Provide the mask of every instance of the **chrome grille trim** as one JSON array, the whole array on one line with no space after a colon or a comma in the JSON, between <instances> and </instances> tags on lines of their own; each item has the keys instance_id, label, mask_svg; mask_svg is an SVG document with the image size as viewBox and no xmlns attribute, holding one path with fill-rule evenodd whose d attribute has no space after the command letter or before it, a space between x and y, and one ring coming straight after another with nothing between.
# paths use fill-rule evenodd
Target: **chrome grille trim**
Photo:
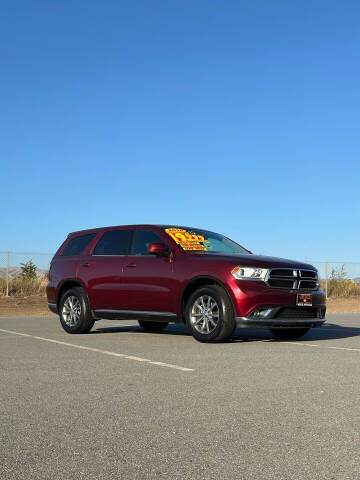
<instances>
[{"instance_id":1,"label":"chrome grille trim","mask_svg":"<svg viewBox=\"0 0 360 480\"><path fill-rule=\"evenodd\" d=\"M267 284L270 288L292 290L316 290L318 286L318 275L315 270L305 269L279 268L270 269L265 280Z\"/></svg>"}]
</instances>

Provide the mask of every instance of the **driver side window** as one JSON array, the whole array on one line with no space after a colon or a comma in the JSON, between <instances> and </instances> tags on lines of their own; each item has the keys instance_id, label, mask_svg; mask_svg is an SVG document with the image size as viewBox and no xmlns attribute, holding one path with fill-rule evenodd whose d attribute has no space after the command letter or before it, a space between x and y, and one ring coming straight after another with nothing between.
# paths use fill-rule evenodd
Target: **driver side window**
<instances>
[{"instance_id":1,"label":"driver side window","mask_svg":"<svg viewBox=\"0 0 360 480\"><path fill-rule=\"evenodd\" d=\"M148 256L152 255L148 253L148 248L151 243L160 243L165 244L164 240L154 232L150 230L135 230L130 255L144 256L144 255Z\"/></svg>"}]
</instances>

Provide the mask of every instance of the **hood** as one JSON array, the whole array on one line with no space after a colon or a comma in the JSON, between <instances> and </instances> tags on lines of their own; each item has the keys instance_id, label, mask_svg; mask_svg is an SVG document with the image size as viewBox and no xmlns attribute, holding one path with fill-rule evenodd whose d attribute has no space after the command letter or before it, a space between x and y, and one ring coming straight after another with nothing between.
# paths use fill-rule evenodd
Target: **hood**
<instances>
[{"instance_id":1,"label":"hood","mask_svg":"<svg viewBox=\"0 0 360 480\"><path fill-rule=\"evenodd\" d=\"M250 266L268 268L283 268L306 269L317 270L312 265L301 262L294 260L280 258L276 257L256 255L250 254L249 255L232 253L226 254L215 254L208 253L204 254L199 254L208 260L213 259L218 261L222 261L231 263L235 263L239 265L246 266Z\"/></svg>"}]
</instances>

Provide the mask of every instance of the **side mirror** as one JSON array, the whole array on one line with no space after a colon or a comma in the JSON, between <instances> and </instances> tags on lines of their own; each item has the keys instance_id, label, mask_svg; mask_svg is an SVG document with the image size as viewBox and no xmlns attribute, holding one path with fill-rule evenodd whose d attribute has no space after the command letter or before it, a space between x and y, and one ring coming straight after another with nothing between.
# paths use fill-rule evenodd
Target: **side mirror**
<instances>
[{"instance_id":1,"label":"side mirror","mask_svg":"<svg viewBox=\"0 0 360 480\"><path fill-rule=\"evenodd\" d=\"M161 243L151 243L148 247L148 253L151 254L161 256L169 256L170 253L168 248L165 244Z\"/></svg>"}]
</instances>

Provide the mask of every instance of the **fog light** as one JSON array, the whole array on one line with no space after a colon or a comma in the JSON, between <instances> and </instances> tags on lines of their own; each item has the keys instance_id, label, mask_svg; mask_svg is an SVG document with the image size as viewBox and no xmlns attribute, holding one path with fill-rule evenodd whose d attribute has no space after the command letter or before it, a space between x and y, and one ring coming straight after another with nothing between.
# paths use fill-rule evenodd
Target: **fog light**
<instances>
[{"instance_id":1,"label":"fog light","mask_svg":"<svg viewBox=\"0 0 360 480\"><path fill-rule=\"evenodd\" d=\"M258 309L253 312L252 316L253 316L257 318L264 318L268 317L271 313L273 309L271 308L266 308L264 309Z\"/></svg>"}]
</instances>

